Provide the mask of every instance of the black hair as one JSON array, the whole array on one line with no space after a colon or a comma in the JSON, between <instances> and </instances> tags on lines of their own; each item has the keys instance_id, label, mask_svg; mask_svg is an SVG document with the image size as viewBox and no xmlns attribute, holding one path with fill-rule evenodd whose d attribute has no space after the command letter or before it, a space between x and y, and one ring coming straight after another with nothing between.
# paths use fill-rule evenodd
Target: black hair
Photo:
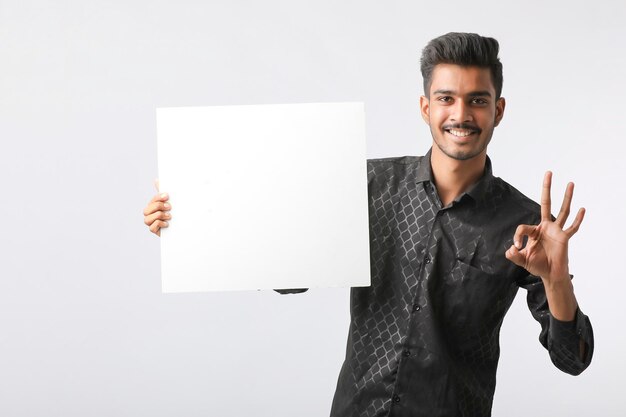
<instances>
[{"instance_id":1,"label":"black hair","mask_svg":"<svg viewBox=\"0 0 626 417\"><path fill-rule=\"evenodd\" d=\"M421 62L421 70L424 86L424 93L428 98L430 89L434 67L438 64L453 64L463 66L474 66L490 69L492 81L495 88L497 100L501 95L503 82L502 65L498 57L499 45L496 39L488 37L484 37L474 33L463 33L451 32L430 41L422 51Z\"/></svg>"}]
</instances>

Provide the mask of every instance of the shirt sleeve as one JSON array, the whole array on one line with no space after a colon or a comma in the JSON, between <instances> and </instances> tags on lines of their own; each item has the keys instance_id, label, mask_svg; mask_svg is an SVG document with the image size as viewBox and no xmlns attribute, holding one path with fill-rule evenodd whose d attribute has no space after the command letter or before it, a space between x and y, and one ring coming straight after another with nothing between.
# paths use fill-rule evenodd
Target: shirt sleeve
<instances>
[{"instance_id":1,"label":"shirt sleeve","mask_svg":"<svg viewBox=\"0 0 626 417\"><path fill-rule=\"evenodd\" d=\"M578 307L573 321L561 321L553 317L549 310L545 289L541 278L530 274L519 284L527 290L527 303L532 316L541 324L541 332L539 338L540 343L548 350L551 360L556 367L562 371L572 375L580 375L589 365L593 355L594 345L593 330L588 317ZM584 343L584 356L580 356L581 343Z\"/></svg>"}]
</instances>

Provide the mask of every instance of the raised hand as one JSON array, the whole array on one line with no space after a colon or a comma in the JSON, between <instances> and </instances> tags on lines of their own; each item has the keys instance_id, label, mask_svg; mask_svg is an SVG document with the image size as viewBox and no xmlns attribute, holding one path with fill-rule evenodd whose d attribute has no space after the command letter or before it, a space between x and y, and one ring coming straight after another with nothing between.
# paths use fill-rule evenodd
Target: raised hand
<instances>
[{"instance_id":1,"label":"raised hand","mask_svg":"<svg viewBox=\"0 0 626 417\"><path fill-rule=\"evenodd\" d=\"M568 241L578 230L586 213L584 208L580 208L571 226L564 230L565 223L569 215L573 195L574 183L568 183L562 205L557 217L553 222L551 214L551 186L552 174L549 170L544 177L541 201L541 222L537 225L521 225L517 227L514 237L514 243L505 254L507 258L516 264L523 267L532 274L541 277L547 287L551 285L570 280L568 265ZM523 236L529 237L526 245L522 248Z\"/></svg>"},{"instance_id":2,"label":"raised hand","mask_svg":"<svg viewBox=\"0 0 626 417\"><path fill-rule=\"evenodd\" d=\"M144 217L144 222L149 228L149 230L159 236L161 228L165 228L169 226L168 220L172 218L169 212L171 210L171 206L167 201L169 197L168 193L157 193L150 201L143 211ZM159 190L158 180L155 180L155 186L158 192Z\"/></svg>"}]
</instances>

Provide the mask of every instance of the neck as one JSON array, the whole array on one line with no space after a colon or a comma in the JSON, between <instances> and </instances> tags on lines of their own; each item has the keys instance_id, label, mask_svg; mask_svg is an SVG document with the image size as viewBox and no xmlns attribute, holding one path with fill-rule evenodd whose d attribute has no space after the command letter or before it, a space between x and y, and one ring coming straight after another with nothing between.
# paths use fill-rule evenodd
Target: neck
<instances>
[{"instance_id":1,"label":"neck","mask_svg":"<svg viewBox=\"0 0 626 417\"><path fill-rule=\"evenodd\" d=\"M433 144L431 155L431 167L435 183L441 202L444 207L451 203L456 198L467 190L482 177L485 168L486 160L486 151L468 160L458 160L451 158L443 153L436 144Z\"/></svg>"}]
</instances>

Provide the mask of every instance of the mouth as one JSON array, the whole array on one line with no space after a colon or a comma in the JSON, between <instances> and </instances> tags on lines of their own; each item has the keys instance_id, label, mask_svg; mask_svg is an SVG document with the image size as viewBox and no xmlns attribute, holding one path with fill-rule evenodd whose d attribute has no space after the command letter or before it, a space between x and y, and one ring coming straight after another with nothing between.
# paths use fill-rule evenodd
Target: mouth
<instances>
[{"instance_id":1,"label":"mouth","mask_svg":"<svg viewBox=\"0 0 626 417\"><path fill-rule=\"evenodd\" d=\"M466 138L479 133L479 131L475 129L459 128L444 128L444 131L449 134L457 138Z\"/></svg>"}]
</instances>

